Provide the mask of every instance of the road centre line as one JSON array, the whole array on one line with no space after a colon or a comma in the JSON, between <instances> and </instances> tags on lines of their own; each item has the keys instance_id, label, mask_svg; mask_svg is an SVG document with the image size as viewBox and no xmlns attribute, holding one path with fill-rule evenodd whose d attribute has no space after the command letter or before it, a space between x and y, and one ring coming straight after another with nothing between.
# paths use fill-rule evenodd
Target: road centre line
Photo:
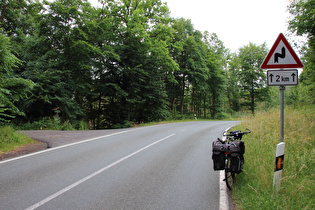
<instances>
[{"instance_id":1,"label":"road centre line","mask_svg":"<svg viewBox=\"0 0 315 210\"><path fill-rule=\"evenodd\" d=\"M170 135L169 135L150 144L140 149L135 152L120 159L93 173L78 181L55 193L39 202L31 206L24 210L32 210L37 208L41 206L59 196L77 186L94 177L103 172L120 163L137 154L169 138L175 135L175 133L174 133Z\"/></svg>"}]
</instances>

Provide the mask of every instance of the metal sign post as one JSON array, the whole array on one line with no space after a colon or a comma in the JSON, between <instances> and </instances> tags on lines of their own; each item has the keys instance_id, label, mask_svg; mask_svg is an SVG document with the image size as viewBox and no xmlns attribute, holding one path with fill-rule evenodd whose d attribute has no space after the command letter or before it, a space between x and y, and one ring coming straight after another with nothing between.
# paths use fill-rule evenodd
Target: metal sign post
<instances>
[{"instance_id":1,"label":"metal sign post","mask_svg":"<svg viewBox=\"0 0 315 210\"><path fill-rule=\"evenodd\" d=\"M280 141L283 142L284 142L284 94L285 86L281 86L279 87L280 93Z\"/></svg>"},{"instance_id":2,"label":"metal sign post","mask_svg":"<svg viewBox=\"0 0 315 210\"><path fill-rule=\"evenodd\" d=\"M279 86L280 94L280 142L277 146L276 152L276 156L275 167L274 172L273 185L276 189L278 192L280 189L280 188L282 173L284 158L285 143L284 142L284 94L285 86Z\"/></svg>"},{"instance_id":3,"label":"metal sign post","mask_svg":"<svg viewBox=\"0 0 315 210\"><path fill-rule=\"evenodd\" d=\"M284 94L285 86L290 85L298 85L298 73L297 69L289 69L292 68L304 68L302 63L282 33L280 33L276 41L264 60L261 66L261 69L276 69L274 70L267 70L267 86L279 86L280 94L280 142L277 146L273 185L275 186L277 191L279 191L280 187L283 165L285 145L284 140Z\"/></svg>"}]
</instances>

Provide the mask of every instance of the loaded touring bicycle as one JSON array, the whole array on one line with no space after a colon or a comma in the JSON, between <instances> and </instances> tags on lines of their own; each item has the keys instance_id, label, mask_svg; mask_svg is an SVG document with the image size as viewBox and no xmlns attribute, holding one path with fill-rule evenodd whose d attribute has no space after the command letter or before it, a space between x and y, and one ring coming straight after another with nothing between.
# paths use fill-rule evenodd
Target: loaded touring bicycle
<instances>
[{"instance_id":1,"label":"loaded touring bicycle","mask_svg":"<svg viewBox=\"0 0 315 210\"><path fill-rule=\"evenodd\" d=\"M223 141L219 138L212 143L212 151L213 167L215 171L221 170L225 170L225 177L224 181L225 181L227 186L230 190L234 182L235 175L241 173L243 168L244 162L245 144L242 140L243 134L247 134L252 132L247 128L245 133L239 130L231 131L227 134L226 131L223 135Z\"/></svg>"}]
</instances>

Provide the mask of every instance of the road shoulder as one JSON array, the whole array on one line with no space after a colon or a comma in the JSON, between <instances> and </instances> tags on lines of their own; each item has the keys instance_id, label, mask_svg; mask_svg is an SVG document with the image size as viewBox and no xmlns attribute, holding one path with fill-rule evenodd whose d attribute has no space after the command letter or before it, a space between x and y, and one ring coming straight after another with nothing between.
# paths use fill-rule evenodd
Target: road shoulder
<instances>
[{"instance_id":1,"label":"road shoulder","mask_svg":"<svg viewBox=\"0 0 315 210\"><path fill-rule=\"evenodd\" d=\"M48 148L48 144L44 142L38 141L34 144L28 144L20 147L12 151L7 152L0 155L0 161L25 155L36 152L47 149Z\"/></svg>"},{"instance_id":2,"label":"road shoulder","mask_svg":"<svg viewBox=\"0 0 315 210\"><path fill-rule=\"evenodd\" d=\"M37 152L48 148L52 148L83 141L87 139L107 135L121 131L122 129L110 129L106 130L91 130L71 131L49 130L29 130L17 131L24 134L38 142L34 144L28 144L18 148L12 151L4 153L5 154L0 154L0 161L1 161L21 156Z\"/></svg>"}]
</instances>

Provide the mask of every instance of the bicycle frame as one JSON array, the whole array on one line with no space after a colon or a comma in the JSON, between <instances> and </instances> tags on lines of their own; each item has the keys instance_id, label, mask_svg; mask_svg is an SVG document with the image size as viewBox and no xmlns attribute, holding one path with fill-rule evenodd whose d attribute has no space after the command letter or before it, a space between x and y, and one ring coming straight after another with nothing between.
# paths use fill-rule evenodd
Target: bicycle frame
<instances>
[{"instance_id":1,"label":"bicycle frame","mask_svg":"<svg viewBox=\"0 0 315 210\"><path fill-rule=\"evenodd\" d=\"M248 132L235 131L231 131L230 134L226 134L222 136L226 136L228 138L224 141L225 143L225 149L226 147L225 156L225 177L224 181L226 182L227 187L231 190L235 180L235 174L237 174L241 172L242 171L242 167L244 163L244 158L243 158L239 156L234 158L238 158L238 170L241 170L239 171L235 171L235 168L234 166L232 171L231 165L232 159L230 148L231 143L236 141L240 141L241 140L243 135L246 134L250 133L252 132L248 129L247 128Z\"/></svg>"},{"instance_id":2,"label":"bicycle frame","mask_svg":"<svg viewBox=\"0 0 315 210\"><path fill-rule=\"evenodd\" d=\"M232 185L233 187L235 177L235 173L231 171L231 159L230 161L231 155L229 151L229 142L227 142L226 145L227 151L225 153L225 177L224 181L225 181L227 186L231 191Z\"/></svg>"}]
</instances>

